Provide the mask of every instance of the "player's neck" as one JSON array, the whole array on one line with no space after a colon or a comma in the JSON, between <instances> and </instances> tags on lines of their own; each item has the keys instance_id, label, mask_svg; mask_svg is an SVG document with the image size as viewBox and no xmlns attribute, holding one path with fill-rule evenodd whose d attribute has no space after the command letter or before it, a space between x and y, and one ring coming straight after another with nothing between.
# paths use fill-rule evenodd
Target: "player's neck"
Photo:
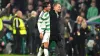
<instances>
[{"instance_id":1,"label":"player's neck","mask_svg":"<svg viewBox=\"0 0 100 56\"><path fill-rule=\"evenodd\" d=\"M44 9L43 11L46 12L48 11Z\"/></svg>"}]
</instances>

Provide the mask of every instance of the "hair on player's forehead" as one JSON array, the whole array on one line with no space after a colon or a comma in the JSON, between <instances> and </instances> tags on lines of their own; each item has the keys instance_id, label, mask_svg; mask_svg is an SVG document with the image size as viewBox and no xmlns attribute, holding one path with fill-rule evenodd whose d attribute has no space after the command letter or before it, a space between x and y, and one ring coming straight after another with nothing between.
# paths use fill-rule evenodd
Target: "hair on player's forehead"
<instances>
[{"instance_id":1,"label":"hair on player's forehead","mask_svg":"<svg viewBox=\"0 0 100 56\"><path fill-rule=\"evenodd\" d=\"M43 9L49 5L51 3L49 2L44 2L43 5Z\"/></svg>"}]
</instances>

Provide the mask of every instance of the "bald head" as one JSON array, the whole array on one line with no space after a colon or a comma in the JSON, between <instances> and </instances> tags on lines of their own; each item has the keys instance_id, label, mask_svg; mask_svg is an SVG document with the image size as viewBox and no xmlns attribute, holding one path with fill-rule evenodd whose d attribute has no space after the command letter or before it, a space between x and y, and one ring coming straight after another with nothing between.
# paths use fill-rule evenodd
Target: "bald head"
<instances>
[{"instance_id":1,"label":"bald head","mask_svg":"<svg viewBox=\"0 0 100 56\"><path fill-rule=\"evenodd\" d=\"M16 13L16 17L17 16L21 18L23 18L23 15L21 11L17 11Z\"/></svg>"},{"instance_id":2,"label":"bald head","mask_svg":"<svg viewBox=\"0 0 100 56\"><path fill-rule=\"evenodd\" d=\"M31 13L31 17L36 17L37 16L37 12L36 11L32 11Z\"/></svg>"}]
</instances>

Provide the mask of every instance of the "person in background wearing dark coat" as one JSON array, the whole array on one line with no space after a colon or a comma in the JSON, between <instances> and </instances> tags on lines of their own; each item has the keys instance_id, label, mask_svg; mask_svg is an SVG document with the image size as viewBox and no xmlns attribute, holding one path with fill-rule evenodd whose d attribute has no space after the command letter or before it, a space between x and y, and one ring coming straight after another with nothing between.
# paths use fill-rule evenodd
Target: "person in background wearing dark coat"
<instances>
[{"instance_id":1,"label":"person in background wearing dark coat","mask_svg":"<svg viewBox=\"0 0 100 56\"><path fill-rule=\"evenodd\" d=\"M83 19L82 17L78 16L73 28L73 33L72 31L73 39L73 43L74 55L78 56L76 55L78 55L77 51L79 49L75 46L78 46L79 42L77 42L81 40L79 39L80 37L80 33L81 23Z\"/></svg>"},{"instance_id":2,"label":"person in background wearing dark coat","mask_svg":"<svg viewBox=\"0 0 100 56\"><path fill-rule=\"evenodd\" d=\"M88 36L90 31L87 24L85 19L84 19L81 24L80 33L80 37L81 35L80 40L80 45L79 43L80 46L79 55L84 56L86 55L85 48L85 40L87 39L87 35Z\"/></svg>"},{"instance_id":3,"label":"person in background wearing dark coat","mask_svg":"<svg viewBox=\"0 0 100 56\"><path fill-rule=\"evenodd\" d=\"M84 18L80 16L78 16L75 24L73 30L73 39L74 43L73 41L74 49L74 55L76 55L77 56L77 55L81 56L85 56L85 40L88 33L89 32L88 29L86 22Z\"/></svg>"},{"instance_id":4,"label":"person in background wearing dark coat","mask_svg":"<svg viewBox=\"0 0 100 56\"><path fill-rule=\"evenodd\" d=\"M71 19L75 21L77 17L78 13L77 7L76 4L78 3L75 3L75 0L71 0L71 3L72 7L70 11L71 11Z\"/></svg>"},{"instance_id":5,"label":"person in background wearing dark coat","mask_svg":"<svg viewBox=\"0 0 100 56\"><path fill-rule=\"evenodd\" d=\"M28 19L29 18L31 17L31 13L33 9L33 5L32 4L28 4L27 7L26 15Z\"/></svg>"},{"instance_id":6,"label":"person in background wearing dark coat","mask_svg":"<svg viewBox=\"0 0 100 56\"><path fill-rule=\"evenodd\" d=\"M35 46L36 40L35 42L36 39L35 34L36 36L35 32L36 28L35 30L36 23L36 19L37 13L36 11L32 11L31 13L31 17L29 19L27 23L28 25L28 33L29 35L28 40L29 52L31 54L36 54L36 44Z\"/></svg>"},{"instance_id":7,"label":"person in background wearing dark coat","mask_svg":"<svg viewBox=\"0 0 100 56\"><path fill-rule=\"evenodd\" d=\"M10 10L10 14L14 14L13 13L12 11L15 5L15 1L14 0L10 0L10 5L11 3Z\"/></svg>"},{"instance_id":8,"label":"person in background wearing dark coat","mask_svg":"<svg viewBox=\"0 0 100 56\"><path fill-rule=\"evenodd\" d=\"M72 56L72 43L71 36L73 29L74 24L75 22L74 21L70 19L70 12L67 12L65 16L65 25L64 23L65 27L65 36L64 34L65 39L65 43L66 53L69 55L67 56Z\"/></svg>"},{"instance_id":9,"label":"person in background wearing dark coat","mask_svg":"<svg viewBox=\"0 0 100 56\"><path fill-rule=\"evenodd\" d=\"M61 6L59 3L54 3L53 6L53 10L50 11L50 25L51 31L50 35L51 33L50 38L50 43L53 41L55 41L57 45L58 49L60 53L58 54L57 52L57 56L59 55L62 56L66 56L65 52L65 48L64 45L65 47L64 34L64 24L63 19L60 18Z\"/></svg>"}]
</instances>

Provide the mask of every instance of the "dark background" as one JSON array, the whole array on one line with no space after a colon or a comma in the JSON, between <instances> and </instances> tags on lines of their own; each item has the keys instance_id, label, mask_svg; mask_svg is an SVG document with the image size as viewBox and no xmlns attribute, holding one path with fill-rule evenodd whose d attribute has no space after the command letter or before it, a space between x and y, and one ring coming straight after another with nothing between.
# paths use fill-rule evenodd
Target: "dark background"
<instances>
[{"instance_id":1,"label":"dark background","mask_svg":"<svg viewBox=\"0 0 100 56\"><path fill-rule=\"evenodd\" d=\"M20 10L22 10L23 14L26 9L27 4L27 0L15 0L15 4L20 6ZM1 4L1 8L4 8L7 4L7 2L8 4L10 0L0 0L2 1ZM100 13L100 0L96 0L96 4L98 9L99 9L99 15ZM38 0L34 0L36 1L32 3L37 3ZM33 5L36 6L36 4ZM90 1L91 1L92 0L90 0Z\"/></svg>"}]
</instances>

